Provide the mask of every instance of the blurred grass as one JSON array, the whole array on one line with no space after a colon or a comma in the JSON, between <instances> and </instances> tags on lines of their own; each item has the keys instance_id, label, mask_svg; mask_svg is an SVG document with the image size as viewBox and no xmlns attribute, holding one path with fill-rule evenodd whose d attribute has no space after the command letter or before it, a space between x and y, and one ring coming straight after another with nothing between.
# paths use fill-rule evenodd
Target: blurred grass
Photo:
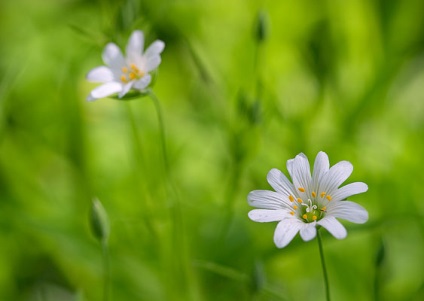
<instances>
[{"instance_id":1,"label":"blurred grass","mask_svg":"<svg viewBox=\"0 0 424 301\"><path fill-rule=\"evenodd\" d=\"M273 167L285 170L286 160L303 151L311 160L320 149L328 153L332 164L342 160L350 160L356 169L349 181L365 181L369 186L369 192L351 198L369 210L371 220L365 225L345 224L350 234L344 241L323 235L333 300L421 300L424 284L424 235L422 191L424 158L424 23L422 1L247 1L89 1L18 0L0 2L0 300L100 300L102 292L101 250L89 230L89 210L93 195L101 200L109 214L111 223L112 300L324 300L318 249L315 241L305 243L298 237L285 249L277 250L272 241L275 224L256 224L248 219L247 192L256 189L269 189L265 174ZM148 97L126 103L106 98L93 103L84 102L92 86L84 80L86 72L101 63L101 50L110 39L123 47L131 31L136 28L144 30L148 43L159 37L167 43L154 90L163 106L172 179L175 183L182 210L182 236L175 240L170 198L166 190L158 121L153 103ZM268 37L258 48L254 35L258 11L268 13Z\"/></svg>"}]
</instances>

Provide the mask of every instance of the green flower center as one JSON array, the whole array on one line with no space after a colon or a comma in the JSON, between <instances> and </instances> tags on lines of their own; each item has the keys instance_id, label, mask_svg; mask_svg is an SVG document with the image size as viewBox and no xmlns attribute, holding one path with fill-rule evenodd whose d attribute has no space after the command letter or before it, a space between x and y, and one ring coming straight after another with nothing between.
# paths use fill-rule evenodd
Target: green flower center
<instances>
[{"instance_id":1,"label":"green flower center","mask_svg":"<svg viewBox=\"0 0 424 301\"><path fill-rule=\"evenodd\" d=\"M314 209L308 212L308 211L305 210L307 209L303 207L300 213L301 216L304 221L309 223L310 222L317 221L323 218L325 214L325 213L322 208L320 209Z\"/></svg>"},{"instance_id":2,"label":"green flower center","mask_svg":"<svg viewBox=\"0 0 424 301\"><path fill-rule=\"evenodd\" d=\"M305 202L302 198L296 198L290 194L289 199L292 204L293 211L290 212L291 215L297 215L303 222L309 223L321 220L325 215L327 210L325 204L328 204L333 198L325 192L321 192L319 195L313 191L312 192ZM307 194L308 195L305 189L300 186L298 189L300 193L304 194L304 198Z\"/></svg>"}]
</instances>

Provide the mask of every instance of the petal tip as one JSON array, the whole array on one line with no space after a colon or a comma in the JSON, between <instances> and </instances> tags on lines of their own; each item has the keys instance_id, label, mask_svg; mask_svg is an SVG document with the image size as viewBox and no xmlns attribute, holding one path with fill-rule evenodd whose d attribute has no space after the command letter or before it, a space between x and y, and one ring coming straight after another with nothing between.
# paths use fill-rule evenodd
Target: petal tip
<instances>
[{"instance_id":1,"label":"petal tip","mask_svg":"<svg viewBox=\"0 0 424 301\"><path fill-rule=\"evenodd\" d=\"M166 44L161 40L157 40L159 47L158 45L159 50L158 48L158 53L162 53L164 49Z\"/></svg>"},{"instance_id":2,"label":"petal tip","mask_svg":"<svg viewBox=\"0 0 424 301\"><path fill-rule=\"evenodd\" d=\"M363 193L364 192L368 191L369 187L366 183L363 183L364 187L363 189L364 189Z\"/></svg>"},{"instance_id":3,"label":"petal tip","mask_svg":"<svg viewBox=\"0 0 424 301\"><path fill-rule=\"evenodd\" d=\"M98 99L94 97L90 94L90 95L87 96L86 101L91 102L95 101L96 100Z\"/></svg>"}]
</instances>

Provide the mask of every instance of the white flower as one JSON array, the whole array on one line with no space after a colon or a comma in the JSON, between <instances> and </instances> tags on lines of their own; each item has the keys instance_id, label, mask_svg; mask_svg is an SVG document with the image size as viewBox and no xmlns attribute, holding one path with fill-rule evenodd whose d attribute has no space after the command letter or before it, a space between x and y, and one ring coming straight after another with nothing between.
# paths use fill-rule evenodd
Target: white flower
<instances>
[{"instance_id":1,"label":"white flower","mask_svg":"<svg viewBox=\"0 0 424 301\"><path fill-rule=\"evenodd\" d=\"M144 45L144 36L142 31L136 30L130 36L126 50L126 56L125 58L117 45L113 43L107 44L103 52L102 57L106 66L100 66L93 69L86 75L86 79L93 82L104 83L93 90L87 98L90 101L109 96L118 93L118 97L122 98L126 93L132 89L140 92L148 86L151 81L151 75L148 73L157 68L161 61L160 53L164 50L165 43L159 40L154 41L143 53Z\"/></svg>"},{"instance_id":2,"label":"white flower","mask_svg":"<svg viewBox=\"0 0 424 301\"><path fill-rule=\"evenodd\" d=\"M309 161L305 155L301 153L293 159L287 161L287 168L293 183L278 169L272 169L267 176L267 180L275 191L257 190L250 192L248 196L248 203L252 206L262 209L254 209L249 212L249 218L258 222L268 222L279 221L274 234L274 241L277 247L282 248L288 245L298 232L304 241L309 241L316 236L316 227L321 226L325 228L337 239L344 239L347 234L345 227L335 218L340 218L356 223L365 223L368 219L368 213L362 206L350 201L346 201L347 197L368 191L368 187L365 183L355 182L339 188L342 183L349 177L353 170L352 163L345 161L341 161L330 168L327 153L319 152L315 160L313 173L311 177Z\"/></svg>"}]
</instances>

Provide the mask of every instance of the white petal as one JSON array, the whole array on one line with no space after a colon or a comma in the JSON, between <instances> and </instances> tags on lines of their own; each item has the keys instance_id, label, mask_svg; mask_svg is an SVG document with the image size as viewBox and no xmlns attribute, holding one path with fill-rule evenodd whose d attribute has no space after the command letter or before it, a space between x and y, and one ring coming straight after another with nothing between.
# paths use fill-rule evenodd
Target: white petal
<instances>
[{"instance_id":1,"label":"white petal","mask_svg":"<svg viewBox=\"0 0 424 301\"><path fill-rule=\"evenodd\" d=\"M86 75L87 80L93 82L106 82L113 81L114 77L113 76L113 72L108 67L104 66L100 66L93 69Z\"/></svg>"},{"instance_id":2,"label":"white petal","mask_svg":"<svg viewBox=\"0 0 424 301\"><path fill-rule=\"evenodd\" d=\"M121 84L117 82L110 82L102 85L92 90L90 94L86 99L90 101L106 97L119 92L122 90L122 84Z\"/></svg>"},{"instance_id":3,"label":"white petal","mask_svg":"<svg viewBox=\"0 0 424 301\"><path fill-rule=\"evenodd\" d=\"M327 229L334 237L338 239L342 239L346 237L347 236L347 232L343 225L332 216L327 216L325 217L316 223Z\"/></svg>"},{"instance_id":4,"label":"white petal","mask_svg":"<svg viewBox=\"0 0 424 301\"><path fill-rule=\"evenodd\" d=\"M358 204L350 201L338 201L334 202L330 202L327 207L327 211L329 215L346 220L351 222L360 224L365 223L368 219L368 214L367 210Z\"/></svg>"},{"instance_id":5,"label":"white petal","mask_svg":"<svg viewBox=\"0 0 424 301\"><path fill-rule=\"evenodd\" d=\"M304 225L302 229L300 231L300 235L304 241L308 241L313 239L316 235L316 224L314 221L313 223L309 223Z\"/></svg>"},{"instance_id":6,"label":"white petal","mask_svg":"<svg viewBox=\"0 0 424 301\"><path fill-rule=\"evenodd\" d=\"M248 195L248 202L251 206L259 208L268 209L280 209L284 208L288 209L290 208L290 204L289 200L282 195L278 193L273 191L263 190L253 190Z\"/></svg>"},{"instance_id":7,"label":"white petal","mask_svg":"<svg viewBox=\"0 0 424 301\"><path fill-rule=\"evenodd\" d=\"M131 52L135 52L140 54L141 55L143 51L144 45L144 35L142 31L138 30L135 30L131 35L128 42L126 50Z\"/></svg>"},{"instance_id":8,"label":"white petal","mask_svg":"<svg viewBox=\"0 0 424 301\"><path fill-rule=\"evenodd\" d=\"M146 50L144 56L146 56L148 58L152 56L159 55L163 50L165 46L165 44L164 42L160 40L155 40Z\"/></svg>"},{"instance_id":9,"label":"white petal","mask_svg":"<svg viewBox=\"0 0 424 301\"><path fill-rule=\"evenodd\" d=\"M280 209L280 210L255 209L254 209L249 212L248 215L251 220L258 222L269 222L280 221L291 216L287 210Z\"/></svg>"},{"instance_id":10,"label":"white petal","mask_svg":"<svg viewBox=\"0 0 424 301\"><path fill-rule=\"evenodd\" d=\"M310 193L311 175L309 162L306 156L302 153L295 157L294 161L289 160L287 164L291 166L289 171L293 180L294 187L298 189L299 187L303 188ZM298 192L302 197L305 196L310 197L303 193Z\"/></svg>"},{"instance_id":11,"label":"white petal","mask_svg":"<svg viewBox=\"0 0 424 301\"><path fill-rule=\"evenodd\" d=\"M294 189L293 185L287 178L280 170L274 168L270 170L267 176L268 183L271 185L274 190L286 196L293 195L293 191Z\"/></svg>"},{"instance_id":12,"label":"white petal","mask_svg":"<svg viewBox=\"0 0 424 301\"><path fill-rule=\"evenodd\" d=\"M312 178L314 185L313 183L313 188L315 191L319 191L319 184L321 181L321 179L326 172L328 172L329 168L329 161L328 157L326 153L321 151L317 155L314 164L314 166Z\"/></svg>"},{"instance_id":13,"label":"white petal","mask_svg":"<svg viewBox=\"0 0 424 301\"><path fill-rule=\"evenodd\" d=\"M125 61L121 51L117 45L113 43L108 43L110 44L107 44L103 52L102 56L104 63L114 69L119 69L125 65Z\"/></svg>"},{"instance_id":14,"label":"white petal","mask_svg":"<svg viewBox=\"0 0 424 301\"><path fill-rule=\"evenodd\" d=\"M322 178L320 185L320 190L329 193L327 194L332 194L351 174L353 170L353 167L351 163L347 161L341 161L334 165L330 169Z\"/></svg>"},{"instance_id":15,"label":"white petal","mask_svg":"<svg viewBox=\"0 0 424 301\"><path fill-rule=\"evenodd\" d=\"M150 84L151 80L151 75L149 74L147 74L139 80L135 82L133 88L141 91L142 90L144 89Z\"/></svg>"},{"instance_id":16,"label":"white petal","mask_svg":"<svg viewBox=\"0 0 424 301\"><path fill-rule=\"evenodd\" d=\"M290 176L292 177L293 171L293 167L294 159L289 159L287 162L286 166Z\"/></svg>"},{"instance_id":17,"label":"white petal","mask_svg":"<svg viewBox=\"0 0 424 301\"><path fill-rule=\"evenodd\" d=\"M333 200L334 201L340 201L345 199L350 196L362 193L367 191L368 187L365 183L361 182L355 182L342 187L332 194Z\"/></svg>"},{"instance_id":18,"label":"white petal","mask_svg":"<svg viewBox=\"0 0 424 301\"><path fill-rule=\"evenodd\" d=\"M161 57L158 55L150 57L146 60L145 68L145 71L148 72L149 72L157 68L161 62Z\"/></svg>"},{"instance_id":19,"label":"white petal","mask_svg":"<svg viewBox=\"0 0 424 301\"><path fill-rule=\"evenodd\" d=\"M294 218L292 219L285 219L278 223L277 227L274 233L274 241L276 245L278 248L282 248L288 245L303 226L303 222L300 221Z\"/></svg>"},{"instance_id":20,"label":"white petal","mask_svg":"<svg viewBox=\"0 0 424 301\"><path fill-rule=\"evenodd\" d=\"M124 85L123 86L121 92L119 94L119 98L121 98L131 89L134 84L134 81L132 81Z\"/></svg>"},{"instance_id":21,"label":"white petal","mask_svg":"<svg viewBox=\"0 0 424 301\"><path fill-rule=\"evenodd\" d=\"M144 45L144 36L142 31L138 30L135 30L131 35L128 42L126 49L127 56L130 62L131 61L136 61L142 56Z\"/></svg>"}]
</instances>

